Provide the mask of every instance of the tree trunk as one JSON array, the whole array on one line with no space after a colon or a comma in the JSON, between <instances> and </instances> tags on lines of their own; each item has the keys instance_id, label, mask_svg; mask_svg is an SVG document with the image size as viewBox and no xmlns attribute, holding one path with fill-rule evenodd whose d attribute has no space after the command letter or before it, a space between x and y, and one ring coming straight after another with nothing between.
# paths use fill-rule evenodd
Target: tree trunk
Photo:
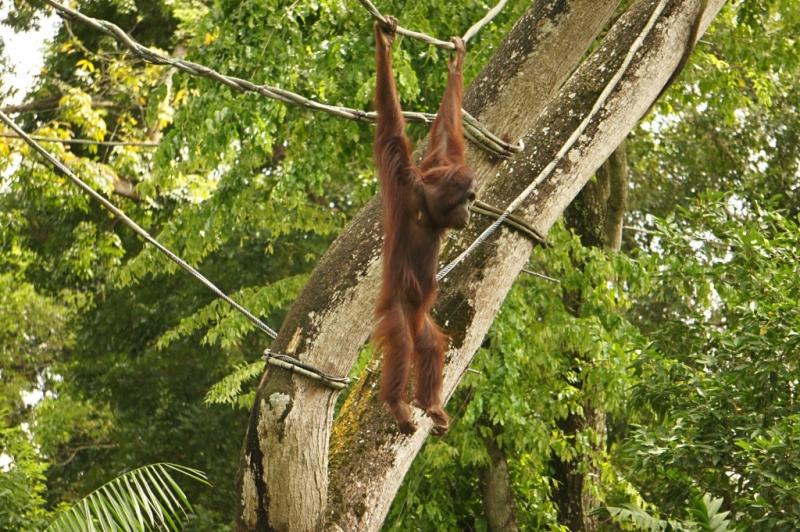
<instances>
[{"instance_id":1,"label":"tree trunk","mask_svg":"<svg viewBox=\"0 0 800 532\"><path fill-rule=\"evenodd\" d=\"M605 413L601 399L590 392L594 399L583 402L582 413L571 413L557 423L564 436L574 442L578 434L589 429L595 432L597 439L591 446L591 453L588 457L576 449L573 459L563 460L555 454L552 459L554 485L553 498L559 509L558 522L575 532L596 532L598 525L598 517L589 515L590 511L599 506L599 501L591 493L590 475L599 478L600 472L591 457L604 451L606 430ZM625 148L623 142L596 172L596 179L588 182L565 212L567 227L579 235L583 247L604 247L613 254L620 251L622 225L627 201L629 178ZM580 292L564 292L564 304L573 316L580 317L581 312ZM573 369L580 376L580 366ZM578 363L582 368L586 364Z\"/></svg>"},{"instance_id":2,"label":"tree trunk","mask_svg":"<svg viewBox=\"0 0 800 532\"><path fill-rule=\"evenodd\" d=\"M598 502L589 491L587 483L588 475L596 472L592 462L592 455L602 448L605 431L604 413L597 401L585 400L582 406L582 413L571 412L556 424L567 441L576 449L571 459L564 459L554 453L551 461L553 469L553 500L558 508L558 522L574 532L595 532L597 528L597 519L588 515L589 511L598 506ZM565 212L566 227L580 237L583 247L598 247L603 245L609 188L608 161L597 170L595 178L587 183ZM581 316L581 292L576 290L565 290L562 299L565 307L571 315L577 318ZM576 440L579 434L588 430L594 430L599 439L591 445L591 453L587 456L579 450ZM578 353L570 353L570 359L575 361L572 371L582 380L581 370L589 361L582 360ZM590 391L584 390L584 395L593 395ZM577 386L582 388L584 384L580 380Z\"/></svg>"},{"instance_id":3,"label":"tree trunk","mask_svg":"<svg viewBox=\"0 0 800 532\"><path fill-rule=\"evenodd\" d=\"M497 444L495 440L495 431L484 439L484 444L490 459L490 464L483 472L482 487L484 502L484 509L488 524L489 532L516 532L518 528L514 495L512 489L505 453Z\"/></svg>"},{"instance_id":4,"label":"tree trunk","mask_svg":"<svg viewBox=\"0 0 800 532\"><path fill-rule=\"evenodd\" d=\"M621 249L624 216L627 209L627 204L630 182L625 143L622 143L612 154L604 165L603 171L608 172L609 192L609 198L606 206L607 210L604 232L604 241L603 245L605 250L612 253L618 253Z\"/></svg>"},{"instance_id":5,"label":"tree trunk","mask_svg":"<svg viewBox=\"0 0 800 532\"><path fill-rule=\"evenodd\" d=\"M599 502L588 488L588 475L600 475L590 457L577 452L575 457L570 460L563 460L554 455L552 461L554 484L552 498L558 507L558 522L572 532L596 532L598 524L597 517L588 515L591 510L599 506ZM598 440L592 447L592 452L601 452L605 439L605 411L588 400L583 406L583 415L572 413L556 424L566 437L574 439L577 434L588 429L594 430L598 436Z\"/></svg>"},{"instance_id":6,"label":"tree trunk","mask_svg":"<svg viewBox=\"0 0 800 532\"><path fill-rule=\"evenodd\" d=\"M239 502L235 528L241 531L378 530L404 475L431 427L428 418L415 415L420 428L412 438L399 435L385 406L376 400L378 374L365 372L350 395L331 434L331 420L337 392L313 381L270 366L259 386L237 476ZM617 0L538 1L517 24L493 58L465 93L464 107L496 133L511 139L523 137L526 148L511 161L498 161L472 148L467 160L478 176L482 198L488 203L504 208L546 166L588 113L650 16L655 0L638 0L616 23L602 44L558 91L615 7ZM336 375L346 375L372 328L371 318L380 280L380 199L375 197L355 218L325 254L290 311L272 348ZM592 124L517 214L544 233L649 107L679 61L698 0L671 0L618 86ZM533 248L533 242L504 228L474 253L442 283L434 317L453 337L445 373L444 398L449 398L482 339L509 288ZM444 257L452 257L490 221L478 218L471 229L461 233L445 248ZM700 29L705 29L725 0L711 0Z\"/></svg>"}]
</instances>

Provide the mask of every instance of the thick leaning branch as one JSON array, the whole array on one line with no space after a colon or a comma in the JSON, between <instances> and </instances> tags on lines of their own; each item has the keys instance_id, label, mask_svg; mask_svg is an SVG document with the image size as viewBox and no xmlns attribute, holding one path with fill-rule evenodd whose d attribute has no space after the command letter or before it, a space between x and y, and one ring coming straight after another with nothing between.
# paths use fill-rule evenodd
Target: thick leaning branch
<instances>
[{"instance_id":1,"label":"thick leaning branch","mask_svg":"<svg viewBox=\"0 0 800 532\"><path fill-rule=\"evenodd\" d=\"M390 425L376 432L358 420L362 412L353 410L338 423L332 449L331 487L328 491L328 445L336 393L272 367L262 379L254 406L237 477L237 531L275 530L288 531L314 530L324 526L326 504L332 521L339 524L342 530L367 530L379 526L399 483L399 478L378 486L368 478L373 470L382 478L389 464L381 457L355 464L360 441L369 447L380 448L396 430ZM515 25L492 59L465 91L464 107L508 138L520 138L530 131L539 112L573 70L618 4L618 0L573 0L567 3L538 0ZM380 282L381 209L379 196L368 203L327 251L287 315L273 348L337 375L347 374L371 331L374 308ZM498 172L498 160L478 150L468 150L468 163L485 187ZM367 494L360 486L368 485L372 491L364 520L352 523L352 510ZM384 406L372 398L363 405L375 409L375 416L389 416ZM377 384L375 378L362 378L356 391ZM416 148L420 157L426 147L425 140ZM385 501L379 510L375 508L376 499ZM360 476L353 468L361 468Z\"/></svg>"},{"instance_id":2,"label":"thick leaning branch","mask_svg":"<svg viewBox=\"0 0 800 532\"><path fill-rule=\"evenodd\" d=\"M377 114L350 108L323 104L306 98L290 91L267 85L257 85L247 80L224 75L203 65L180 58L171 57L141 45L116 25L107 21L92 18L53 0L42 0L53 8L64 18L85 24L117 40L144 61L158 65L166 65L191 75L207 78L225 85L238 92L252 92L287 104L325 113L342 118L362 123L375 123ZM465 135L484 149L501 157L508 157L520 151L520 147L504 141L475 120L469 121L465 115ZM403 112L406 122L421 123L431 126L436 115L431 113Z\"/></svg>"},{"instance_id":3,"label":"thick leaning branch","mask_svg":"<svg viewBox=\"0 0 800 532\"><path fill-rule=\"evenodd\" d=\"M64 96L55 96L20 104L10 105L0 108L1 111L7 114L21 113L26 112L50 111L58 109L61 100ZM95 108L124 108L124 105L112 101L98 100L92 100L91 105Z\"/></svg>"},{"instance_id":4,"label":"thick leaning branch","mask_svg":"<svg viewBox=\"0 0 800 532\"><path fill-rule=\"evenodd\" d=\"M586 131L548 179L544 181L518 213L544 234L602 163L635 125L656 98L682 55L700 0L673 0L668 5L628 72L595 121ZM372 365L373 373L364 373L342 409L332 435L329 479L329 528L337 530L379 530L393 496L426 437L424 430L432 425L417 411L418 434L408 439L394 434L381 405L376 399L374 385L378 373ZM524 138L526 150L513 160L504 164L484 195L491 204L502 205L515 197L552 159L593 104L657 3L652 0L638 0L614 26L604 41L571 78ZM435 312L436 318L454 337L445 372L445 393L450 397L468 367L514 279L529 257L534 244L514 231L502 231L480 252L474 254L443 284ZM703 32L725 0L709 0L701 25Z\"/></svg>"},{"instance_id":5,"label":"thick leaning branch","mask_svg":"<svg viewBox=\"0 0 800 532\"><path fill-rule=\"evenodd\" d=\"M606 84L604 89L595 102L592 107L552 159L518 196L511 201L503 212L493 224L488 227L474 240L470 246L457 256L437 274L437 281L442 279L496 231L505 220L520 206L526 202L530 195L550 175L583 135L590 124L596 121L597 114L604 108L609 97L617 88L619 82L627 72L631 62L649 35L669 0L659 0L644 27L628 50L624 59L614 75ZM688 56L688 50L683 56Z\"/></svg>"}]
</instances>

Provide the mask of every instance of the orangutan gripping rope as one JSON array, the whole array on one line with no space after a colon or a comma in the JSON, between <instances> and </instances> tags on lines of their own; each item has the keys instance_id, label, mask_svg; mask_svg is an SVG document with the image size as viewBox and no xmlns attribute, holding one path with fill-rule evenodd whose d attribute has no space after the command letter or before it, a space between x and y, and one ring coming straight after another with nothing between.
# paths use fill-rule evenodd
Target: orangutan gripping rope
<instances>
[{"instance_id":1,"label":"orangutan gripping rope","mask_svg":"<svg viewBox=\"0 0 800 532\"><path fill-rule=\"evenodd\" d=\"M384 204L384 256L383 281L376 312L378 323L373 339L384 354L380 399L387 403L403 434L413 434L417 428L412 419L406 390L412 363L416 375L414 404L425 411L434 422L436 435L447 433L450 421L442 406L440 396L445 353L449 340L429 314L438 288L436 276L440 242L447 229L463 229L469 221L469 208L475 197L476 186L474 173L465 165L465 142L462 131L461 107L463 91L463 66L465 47L461 39L454 36L455 58L448 62L449 79L439 112L433 124L427 154L418 168L413 161L391 66L391 48L396 35L397 19L386 17L391 28L387 30L375 22L377 77L375 103L378 115L374 152L380 177Z\"/></svg>"}]
</instances>

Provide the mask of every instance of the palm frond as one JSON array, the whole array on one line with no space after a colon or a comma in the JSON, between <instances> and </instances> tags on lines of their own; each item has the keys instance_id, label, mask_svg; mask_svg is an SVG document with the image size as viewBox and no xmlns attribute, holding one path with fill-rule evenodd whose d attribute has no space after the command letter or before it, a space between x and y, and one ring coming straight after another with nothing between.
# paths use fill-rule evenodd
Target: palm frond
<instances>
[{"instance_id":1,"label":"palm frond","mask_svg":"<svg viewBox=\"0 0 800 532\"><path fill-rule=\"evenodd\" d=\"M180 473L210 486L204 473L181 465L166 463L158 463L139 468L124 474L97 489L62 513L47 527L47 532L125 532L155 530L179 530L188 511L192 509L187 497L172 477L170 471Z\"/></svg>"}]
</instances>

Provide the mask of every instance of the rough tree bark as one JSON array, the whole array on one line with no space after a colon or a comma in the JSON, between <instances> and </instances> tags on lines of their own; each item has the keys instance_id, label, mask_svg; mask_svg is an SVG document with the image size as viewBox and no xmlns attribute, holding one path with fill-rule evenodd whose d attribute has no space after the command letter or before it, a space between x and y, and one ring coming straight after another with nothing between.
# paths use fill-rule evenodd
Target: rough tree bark
<instances>
[{"instance_id":1,"label":"rough tree bark","mask_svg":"<svg viewBox=\"0 0 800 532\"><path fill-rule=\"evenodd\" d=\"M606 206L607 210L604 231L604 249L612 253L617 253L621 250L624 216L627 209L627 205L630 181L625 143L622 143L612 154L604 165L604 171L608 173L609 187L609 198Z\"/></svg>"},{"instance_id":2,"label":"rough tree bark","mask_svg":"<svg viewBox=\"0 0 800 532\"><path fill-rule=\"evenodd\" d=\"M599 502L589 489L589 476L600 474L592 462L592 457L579 452L572 460L563 460L554 455L552 461L554 483L552 497L553 502L558 506L558 522L572 532L596 532L598 525L598 518L588 513L599 506ZM583 415L571 413L564 419L559 421L557 425L567 439L573 444L576 435L589 429L596 433L597 439L592 446L592 451L599 452L603 447L605 440L605 411L592 401L586 401L583 405Z\"/></svg>"},{"instance_id":3,"label":"rough tree bark","mask_svg":"<svg viewBox=\"0 0 800 532\"><path fill-rule=\"evenodd\" d=\"M344 406L331 434L331 420L337 393L313 381L270 367L261 380L237 475L239 503L235 526L239 531L378 530L407 469L423 443L431 423L417 412L418 432L410 438L399 436L385 407L376 400L377 374L364 373ZM613 27L604 41L552 99L616 6L617 0L537 1L507 37L498 52L466 92L464 106L491 129L512 139L523 137L526 149L512 160L500 163L471 148L468 161L479 177L482 198L489 203L504 207L547 165L592 106L650 16L656 0L638 0ZM380 279L380 209L377 197L362 209L321 260L283 324L272 350L297 357L332 374L346 375L372 328L371 317ZM681 57L699 0L671 0L620 84L594 122L558 166L518 212L544 234L593 173L648 109ZM533 242L503 228L443 282L435 314L438 322L453 335L445 377L445 396L449 397L473 356L509 288L533 248ZM489 221L478 218L473 229L456 236L444 255L457 253ZM710 0L701 29L705 29L725 0Z\"/></svg>"},{"instance_id":4,"label":"rough tree bark","mask_svg":"<svg viewBox=\"0 0 800 532\"><path fill-rule=\"evenodd\" d=\"M484 511L487 521L489 532L515 532L519 529L517 520L515 500L505 453L497 444L496 439L498 428L494 427L492 433L484 438L484 444L490 459L490 465L483 470L482 488L484 503Z\"/></svg>"}]
</instances>

